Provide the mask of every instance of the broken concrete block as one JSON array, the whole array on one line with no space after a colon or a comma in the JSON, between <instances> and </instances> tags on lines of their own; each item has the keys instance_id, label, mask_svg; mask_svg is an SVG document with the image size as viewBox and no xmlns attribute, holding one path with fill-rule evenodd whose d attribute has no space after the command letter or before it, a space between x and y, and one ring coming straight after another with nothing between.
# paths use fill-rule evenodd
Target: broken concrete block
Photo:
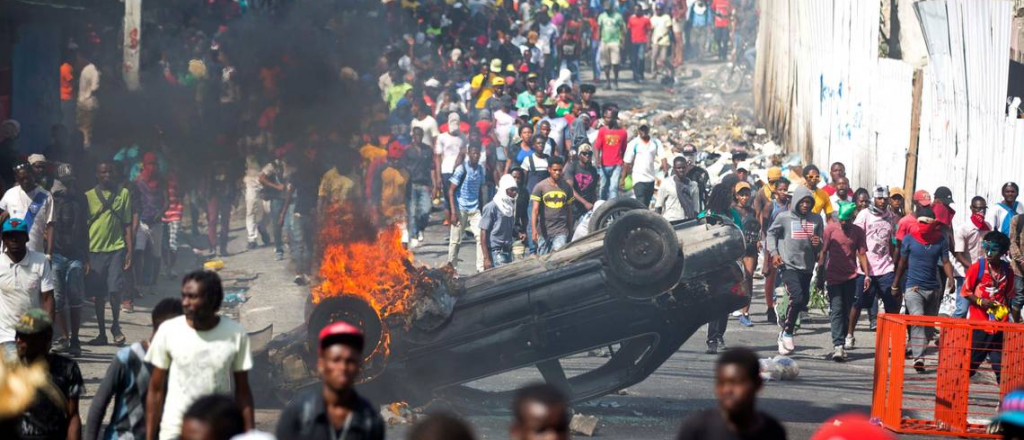
<instances>
[{"instance_id":1,"label":"broken concrete block","mask_svg":"<svg viewBox=\"0 0 1024 440\"><path fill-rule=\"evenodd\" d=\"M594 416L588 416L580 414L574 414L570 423L570 430L575 433L589 437L593 436L597 428L598 418Z\"/></svg>"},{"instance_id":2,"label":"broken concrete block","mask_svg":"<svg viewBox=\"0 0 1024 440\"><path fill-rule=\"evenodd\" d=\"M285 377L286 381L290 382L305 379L310 376L309 370L306 366L304 361L298 356L292 355L284 358L282 362L282 371Z\"/></svg>"}]
</instances>

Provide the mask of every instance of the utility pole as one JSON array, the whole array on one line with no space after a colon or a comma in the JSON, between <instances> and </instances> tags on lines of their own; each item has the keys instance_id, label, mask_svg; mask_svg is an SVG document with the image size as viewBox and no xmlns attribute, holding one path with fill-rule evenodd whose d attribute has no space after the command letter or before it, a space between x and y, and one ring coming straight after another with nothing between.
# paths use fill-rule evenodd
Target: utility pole
<instances>
[{"instance_id":1,"label":"utility pole","mask_svg":"<svg viewBox=\"0 0 1024 440\"><path fill-rule=\"evenodd\" d=\"M910 203L913 198L914 191L916 190L916 176L918 157L918 149L920 133L921 105L923 86L923 70L917 69L914 73L912 83L913 90L912 95L912 106L910 140L906 160L904 190L906 195L905 200L905 209L909 209Z\"/></svg>"}]
</instances>

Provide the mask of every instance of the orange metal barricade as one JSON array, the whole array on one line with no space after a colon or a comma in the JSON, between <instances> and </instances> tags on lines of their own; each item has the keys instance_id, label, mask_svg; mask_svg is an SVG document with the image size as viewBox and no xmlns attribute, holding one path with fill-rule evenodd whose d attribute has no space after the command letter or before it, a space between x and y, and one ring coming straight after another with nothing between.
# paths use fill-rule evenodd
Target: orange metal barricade
<instances>
[{"instance_id":1,"label":"orange metal barricade","mask_svg":"<svg viewBox=\"0 0 1024 440\"><path fill-rule=\"evenodd\" d=\"M880 314L878 318L871 417L887 429L900 433L989 438L999 437L985 433L989 420L996 415L1001 398L1008 392L1024 385L1024 325L952 318L891 314ZM923 372L916 370L910 351L914 346L925 347ZM924 327L930 337L924 341L911 338L911 329L916 326ZM987 355L983 362L972 369L972 355L976 358Z\"/></svg>"}]
</instances>

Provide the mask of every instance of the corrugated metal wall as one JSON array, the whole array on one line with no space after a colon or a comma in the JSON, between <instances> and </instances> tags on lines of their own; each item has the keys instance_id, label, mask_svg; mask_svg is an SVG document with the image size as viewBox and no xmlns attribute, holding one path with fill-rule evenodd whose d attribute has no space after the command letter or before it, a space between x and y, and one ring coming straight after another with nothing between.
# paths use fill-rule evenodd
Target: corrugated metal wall
<instances>
[{"instance_id":1,"label":"corrugated metal wall","mask_svg":"<svg viewBox=\"0 0 1024 440\"><path fill-rule=\"evenodd\" d=\"M852 184L867 188L876 183L901 187L904 181L907 151L910 141L913 68L904 62L877 58L879 1L851 0L775 0L761 3L762 13L755 78L755 107L764 124L781 137L788 151L800 152L805 159L824 167L835 161L845 162ZM993 201L1003 181L1024 179L1024 121L1008 119L1005 114L1012 3L1008 0L931 0L916 2L931 56L924 73L917 187L932 190L941 185L950 186L962 212L971 196L982 195Z\"/></svg>"}]
</instances>

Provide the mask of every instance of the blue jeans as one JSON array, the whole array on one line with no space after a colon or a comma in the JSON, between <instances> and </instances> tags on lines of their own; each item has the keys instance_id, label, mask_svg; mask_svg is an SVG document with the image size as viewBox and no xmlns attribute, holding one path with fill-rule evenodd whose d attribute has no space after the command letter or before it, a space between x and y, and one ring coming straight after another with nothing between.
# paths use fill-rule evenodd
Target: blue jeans
<instances>
[{"instance_id":1,"label":"blue jeans","mask_svg":"<svg viewBox=\"0 0 1024 440\"><path fill-rule=\"evenodd\" d=\"M614 166L603 166L600 168L601 174L600 198L603 200L609 200L619 196L619 191L618 186L621 170L621 165L616 165Z\"/></svg>"},{"instance_id":2,"label":"blue jeans","mask_svg":"<svg viewBox=\"0 0 1024 440\"><path fill-rule=\"evenodd\" d=\"M552 237L548 238L541 234L537 246L537 255L543 255L560 250L565 247L568 241L568 238L566 234L559 234Z\"/></svg>"},{"instance_id":3,"label":"blue jeans","mask_svg":"<svg viewBox=\"0 0 1024 440\"><path fill-rule=\"evenodd\" d=\"M410 238L415 238L418 233L425 230L428 223L432 200L432 195L431 186L426 184L416 184L412 184L409 192L407 205L408 209L408 229Z\"/></svg>"},{"instance_id":4,"label":"blue jeans","mask_svg":"<svg viewBox=\"0 0 1024 440\"><path fill-rule=\"evenodd\" d=\"M278 222L282 209L284 209L284 200L279 198L275 198L268 201L269 207L269 214L272 226L272 232L276 253L283 254L283 231L289 229L291 225L291 219L289 216L285 216L284 224L279 226Z\"/></svg>"},{"instance_id":5,"label":"blue jeans","mask_svg":"<svg viewBox=\"0 0 1024 440\"><path fill-rule=\"evenodd\" d=\"M62 312L67 308L73 309L77 309L81 308L83 303L84 283L84 266L82 262L77 260L71 260L60 254L54 253L51 260L54 282L54 291L55 311Z\"/></svg>"},{"instance_id":6,"label":"blue jeans","mask_svg":"<svg viewBox=\"0 0 1024 440\"><path fill-rule=\"evenodd\" d=\"M969 304L969 300L961 295L962 288L965 281L965 277L956 277L956 307L953 313L952 317L957 318L966 318L968 313Z\"/></svg>"},{"instance_id":7,"label":"blue jeans","mask_svg":"<svg viewBox=\"0 0 1024 440\"><path fill-rule=\"evenodd\" d=\"M513 261L513 257L511 251L505 251L501 249L491 249L490 251L493 267L499 267L510 263Z\"/></svg>"},{"instance_id":8,"label":"blue jeans","mask_svg":"<svg viewBox=\"0 0 1024 440\"><path fill-rule=\"evenodd\" d=\"M600 53L600 41L592 41L591 63L592 67L592 71L594 82L600 82L601 76Z\"/></svg>"},{"instance_id":9,"label":"blue jeans","mask_svg":"<svg viewBox=\"0 0 1024 440\"><path fill-rule=\"evenodd\" d=\"M640 80L644 79L645 61L645 52L647 44L645 43L633 43L632 46L633 50L632 55L633 70L634 80Z\"/></svg>"},{"instance_id":10,"label":"blue jeans","mask_svg":"<svg viewBox=\"0 0 1024 440\"><path fill-rule=\"evenodd\" d=\"M308 220L307 216L299 213L295 212L295 203L291 203L286 212L286 219L291 219L288 229L291 262L295 271L304 274L308 272L311 257L309 247L306 242L306 235L305 226Z\"/></svg>"}]
</instances>

